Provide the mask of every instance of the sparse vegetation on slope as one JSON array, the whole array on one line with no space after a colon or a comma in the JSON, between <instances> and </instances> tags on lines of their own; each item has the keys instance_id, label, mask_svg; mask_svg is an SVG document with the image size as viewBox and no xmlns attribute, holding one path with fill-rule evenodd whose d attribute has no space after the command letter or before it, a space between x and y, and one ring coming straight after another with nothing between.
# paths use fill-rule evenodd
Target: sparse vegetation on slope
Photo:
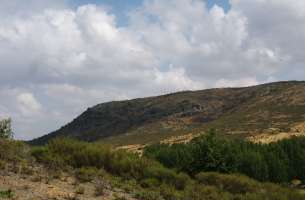
<instances>
[{"instance_id":1,"label":"sparse vegetation on slope","mask_svg":"<svg viewBox=\"0 0 305 200\"><path fill-rule=\"evenodd\" d=\"M305 93L305 83L293 81L291 82L284 82L274 83L242 88L231 88L213 89L197 91L189 91L154 97L115 102L103 103L90 108L70 123L55 132L32 141L33 144L45 144L49 140L56 137L67 136L87 141L103 140L105 142L118 145L140 144L160 141L169 137L190 134L197 134L212 128L216 128L230 135L238 137L247 137L267 132L271 129L275 129L279 132L289 133L296 123L304 122L305 104L304 105Z\"/></svg>"}]
</instances>

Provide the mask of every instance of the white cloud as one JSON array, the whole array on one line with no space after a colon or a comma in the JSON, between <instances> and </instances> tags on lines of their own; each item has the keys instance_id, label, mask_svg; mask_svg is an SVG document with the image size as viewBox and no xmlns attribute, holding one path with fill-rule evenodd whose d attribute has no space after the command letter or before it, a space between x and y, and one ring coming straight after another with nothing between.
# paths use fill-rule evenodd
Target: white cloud
<instances>
[{"instance_id":1,"label":"white cloud","mask_svg":"<svg viewBox=\"0 0 305 200\"><path fill-rule=\"evenodd\" d=\"M9 20L15 17L23 17L23 18L31 16L33 13L38 12L46 8L61 9L65 7L66 0L28 0L24 1L16 0L1 0L0 3L1 3L0 10L0 15L2 18L2 20Z\"/></svg>"},{"instance_id":2,"label":"white cloud","mask_svg":"<svg viewBox=\"0 0 305 200\"><path fill-rule=\"evenodd\" d=\"M22 93L18 95L17 98L18 105L20 109L22 114L26 116L31 116L31 115L39 113L41 109L41 104L37 101L33 95L34 94L28 93Z\"/></svg>"},{"instance_id":3,"label":"white cloud","mask_svg":"<svg viewBox=\"0 0 305 200\"><path fill-rule=\"evenodd\" d=\"M254 78L250 77L247 77L236 80L231 80L221 79L217 81L216 80L215 87L219 88L222 87L244 87L256 85L258 84L258 81Z\"/></svg>"},{"instance_id":4,"label":"white cloud","mask_svg":"<svg viewBox=\"0 0 305 200\"><path fill-rule=\"evenodd\" d=\"M305 43L305 12L303 0L290 1L286 0L231 0L232 7L227 13L218 5L209 10L201 0L146 0L141 7L130 11L128 24L122 27L117 24L116 14L95 5L84 5L77 8L71 8L62 0L31 0L26 2L14 0L0 0L0 71L0 98L3 99L0 104L0 116L12 116L17 134L17 138L28 139L52 131L70 120L89 106L106 101L154 95L181 90L229 86L247 86L272 80L293 79L304 79L305 53L301 50Z\"/></svg>"},{"instance_id":5,"label":"white cloud","mask_svg":"<svg viewBox=\"0 0 305 200\"><path fill-rule=\"evenodd\" d=\"M247 42L252 46L261 57L269 58L269 61L264 64L264 60L257 59L259 63L264 65L263 67L269 68L273 67L272 72L277 74L281 79L302 79L302 76L296 76L295 72L300 70L305 61L305 53L301 49L305 44L305 2L301 0L297 0L292 2L287 0L272 0L268 1L262 0L258 0L254 1L250 0L244 0L242 1L232 1L234 9L243 14L248 20L248 26L249 38ZM286 69L290 71L290 73L285 73Z\"/></svg>"}]
</instances>

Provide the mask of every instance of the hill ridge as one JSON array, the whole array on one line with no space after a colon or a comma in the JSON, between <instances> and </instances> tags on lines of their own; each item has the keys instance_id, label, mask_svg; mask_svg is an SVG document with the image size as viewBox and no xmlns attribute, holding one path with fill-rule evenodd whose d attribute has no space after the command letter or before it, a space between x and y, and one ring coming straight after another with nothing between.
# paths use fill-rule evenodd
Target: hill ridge
<instances>
[{"instance_id":1,"label":"hill ridge","mask_svg":"<svg viewBox=\"0 0 305 200\"><path fill-rule=\"evenodd\" d=\"M91 141L119 137L126 135L134 135L134 137L153 137L153 135L165 138L177 134L184 133L196 130L204 130L207 128L218 128L227 132L234 131L258 132L265 129L271 128L271 124L278 128L289 128L293 123L305 121L303 114L305 113L305 81L282 81L246 87L230 88L215 88L193 91L182 91L158 96L139 98L129 100L105 102L89 108L84 112L72 121L58 130L46 135L31 141L32 144L42 144L55 137L62 136L74 137L82 140ZM232 123L240 123L233 127Z\"/></svg>"}]
</instances>

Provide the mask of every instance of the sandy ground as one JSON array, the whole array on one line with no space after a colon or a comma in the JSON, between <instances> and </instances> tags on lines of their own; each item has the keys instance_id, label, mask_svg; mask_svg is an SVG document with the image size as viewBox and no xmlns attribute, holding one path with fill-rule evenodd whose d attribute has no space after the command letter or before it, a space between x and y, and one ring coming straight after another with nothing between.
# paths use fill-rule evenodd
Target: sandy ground
<instances>
[{"instance_id":1,"label":"sandy ground","mask_svg":"<svg viewBox=\"0 0 305 200\"><path fill-rule=\"evenodd\" d=\"M299 123L292 127L290 131L288 132L281 132L267 133L260 134L246 138L249 140L255 143L259 143L266 144L279 141L284 139L288 139L292 137L296 137L305 136L305 122L301 123Z\"/></svg>"},{"instance_id":2,"label":"sandy ground","mask_svg":"<svg viewBox=\"0 0 305 200\"><path fill-rule=\"evenodd\" d=\"M0 191L5 191L10 189L13 191L14 197L11 199L22 200L103 200L114 200L119 197L123 197L127 200L132 200L131 195L123 193L121 190L108 187L105 188L104 195L96 196L94 183L84 183L78 184L74 178L67 176L63 176L58 179L53 179L49 181L45 178L44 174L37 175L28 175L16 174L12 172L8 172L0 171ZM84 190L84 194L78 194L77 189L81 186Z\"/></svg>"}]
</instances>

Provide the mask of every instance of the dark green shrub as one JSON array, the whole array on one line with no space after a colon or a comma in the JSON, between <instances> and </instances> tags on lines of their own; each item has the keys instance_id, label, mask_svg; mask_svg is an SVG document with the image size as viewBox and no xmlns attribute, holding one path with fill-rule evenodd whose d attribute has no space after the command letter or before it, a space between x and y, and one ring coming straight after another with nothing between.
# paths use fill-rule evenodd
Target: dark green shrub
<instances>
[{"instance_id":1,"label":"dark green shrub","mask_svg":"<svg viewBox=\"0 0 305 200\"><path fill-rule=\"evenodd\" d=\"M1 191L0 192L0 198L6 198L10 199L14 197L14 194L12 190L10 188L9 190Z\"/></svg>"},{"instance_id":2,"label":"dark green shrub","mask_svg":"<svg viewBox=\"0 0 305 200\"><path fill-rule=\"evenodd\" d=\"M153 177L159 180L159 181L163 181L167 183L174 183L175 181L176 173L174 171L164 167L160 165L156 165L158 166L152 166L146 169L145 173L145 177L149 178Z\"/></svg>"}]
</instances>

